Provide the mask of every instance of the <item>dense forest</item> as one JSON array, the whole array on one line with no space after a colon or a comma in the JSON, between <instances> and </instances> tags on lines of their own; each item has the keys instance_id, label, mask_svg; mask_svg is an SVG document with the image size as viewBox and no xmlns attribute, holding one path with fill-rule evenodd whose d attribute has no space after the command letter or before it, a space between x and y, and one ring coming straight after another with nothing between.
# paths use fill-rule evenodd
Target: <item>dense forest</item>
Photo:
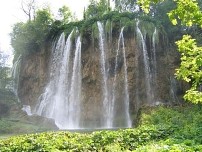
<instances>
[{"instance_id":1,"label":"dense forest","mask_svg":"<svg viewBox=\"0 0 202 152\"><path fill-rule=\"evenodd\" d=\"M201 42L202 14L201 10L202 4L202 0L98 0L90 0L88 6L83 11L83 19L79 20L70 10L69 6L64 6L59 9L57 19L52 13L50 8L46 7L38 9L35 8L36 2L33 0L22 3L22 9L27 17L27 22L18 22L13 27L12 33L10 33L11 42L14 52L13 67L11 68L6 65L7 56L0 52L0 151L4 152L11 151L202 151L202 115L201 111L202 95L202 51ZM48 78L54 79L55 68L49 76L44 76L49 70L47 65L44 71L38 71L41 77L30 81L39 83L37 87L33 84L28 84L36 88L35 92L31 92L29 87L24 86L25 79L32 79L23 75L23 67L33 75L39 75L28 69L34 68L37 72L37 65L29 68L28 63L33 66L30 62L41 62L45 65L52 62L55 63L58 59L53 57L53 61L51 61L51 47L60 48L59 42L71 40L76 42L71 46L77 51L78 44L82 44L81 53L85 58L82 58L80 66L85 68L88 63L88 57L96 54L84 50L97 50L102 49L100 40L102 37L100 27L100 22L104 24L104 33L107 37L109 50L115 45L120 43L120 47L123 47L123 60L117 52L113 58L113 53L110 54L109 63L103 59L103 65L109 68L104 70L108 71L108 78L104 79L104 86L108 80L113 89L115 80L121 81L120 85L129 93L128 97L137 97L129 92L131 88L130 72L133 67L129 65L132 61L129 62L130 57L137 56L130 52L125 55L125 45L132 45L126 47L128 49L137 47L130 44L133 39L132 32L135 36L140 39L137 31L143 31L142 37L148 50L164 50L163 54L159 52L157 57L148 52L142 62L137 57L134 62L138 65L149 64L151 69L146 67L141 74L140 68L135 76L144 79L143 75L154 72L156 67L155 62L160 62L166 59L166 64L171 65L169 73L165 67L165 74L170 73L176 81L171 81L171 77L165 77L172 83L164 85L170 85L177 83L180 89L172 91L177 94L171 99L176 101L168 101L167 95L159 95L158 99L161 97L167 99L164 101L154 101L155 104L137 104L136 101L139 100L156 100L154 91L150 91L151 86L155 86L158 93L160 90L154 82L147 82L147 79L155 80L155 74L145 77L145 83L147 94L143 95L140 88L138 99L129 102L133 107L127 109L131 115L132 125L127 125L123 128L119 127L119 123L123 121L119 117L113 120L117 126L103 129L97 128L94 131L89 128L76 131L58 131L61 125L54 124L55 117L49 117L46 115L32 115L25 105L19 99L29 100L31 106L34 105L29 98L22 97L29 92L35 101L45 96L39 96L41 90L48 87L52 82L47 83ZM96 79L90 79L89 75L81 80L87 83L79 83L79 79L73 79L74 74L72 75L71 81L78 81L76 85L96 86ZM76 52L75 59L68 64L73 65L73 70L69 72L74 73L74 66L76 62ZM155 44L153 38L157 27L159 36L157 36ZM71 99L78 100L75 98L71 98L71 94L75 93L72 89L72 82L69 90ZM124 74L129 75L126 79L122 80L121 67ZM153 62L153 59L160 57L157 61ZM115 66L114 71L110 69L111 66ZM98 90L90 88L93 93ZM143 81L137 84L142 87ZM84 126L88 123L86 117ZM99 97L97 94L92 100ZM80 96L78 89L76 95ZM156 82L161 83L156 77ZM90 69L87 73L93 73ZM60 83L59 81L52 81L55 83ZM119 105L127 107L127 104ZM143 51L145 45L142 43ZM95 94L89 93L91 97ZM62 98L66 96L59 94ZM151 55L152 59L147 60ZM37 58L36 61L30 58ZM127 113L124 119L128 118ZM117 42L113 38L117 37ZM136 77L135 81L140 81ZM162 94L166 93L162 90ZM52 96L47 100L51 100ZM67 83L66 80L62 83ZM91 100L86 97L86 100ZM118 110L123 109L118 107ZM166 54L165 58L162 56ZM22 62L20 66L18 64Z\"/></svg>"}]
</instances>

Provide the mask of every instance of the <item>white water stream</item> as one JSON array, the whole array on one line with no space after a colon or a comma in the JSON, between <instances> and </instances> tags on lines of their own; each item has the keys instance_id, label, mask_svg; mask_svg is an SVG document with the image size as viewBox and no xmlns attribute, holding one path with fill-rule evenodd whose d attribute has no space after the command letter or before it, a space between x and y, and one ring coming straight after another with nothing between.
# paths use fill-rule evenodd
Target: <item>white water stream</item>
<instances>
[{"instance_id":1,"label":"white water stream","mask_svg":"<svg viewBox=\"0 0 202 152\"><path fill-rule=\"evenodd\" d=\"M80 104L81 82L81 43L80 36L77 37L76 42L76 47L74 51L74 59L72 62L70 59L72 46L72 42L71 38L73 33L72 31L67 40L65 44L65 38L64 33L61 35L55 47L53 47L52 53L52 57L50 67L51 67L50 76L50 81L45 88L44 93L40 96L39 101L35 109L35 113L39 115L54 119L57 126L61 129L75 129L79 128L80 116Z\"/></svg>"}]
</instances>

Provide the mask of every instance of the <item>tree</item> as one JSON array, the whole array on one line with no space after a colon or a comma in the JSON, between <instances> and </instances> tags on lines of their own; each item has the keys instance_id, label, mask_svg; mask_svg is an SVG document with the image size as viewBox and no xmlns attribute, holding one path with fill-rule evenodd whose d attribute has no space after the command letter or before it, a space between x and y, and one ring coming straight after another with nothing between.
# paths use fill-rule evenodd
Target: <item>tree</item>
<instances>
[{"instance_id":1,"label":"tree","mask_svg":"<svg viewBox=\"0 0 202 152\"><path fill-rule=\"evenodd\" d=\"M173 42L180 39L182 36L184 31L184 27L179 25L174 26L170 21L168 16L167 13L168 13L172 10L176 8L176 3L171 0L164 0L164 1L155 5L151 5L150 8L149 14L153 19L161 24L164 28L167 34L167 36L171 43L172 42Z\"/></svg>"},{"instance_id":2,"label":"tree","mask_svg":"<svg viewBox=\"0 0 202 152\"><path fill-rule=\"evenodd\" d=\"M193 102L196 103L202 102L202 91L200 87L201 87L202 83L202 47L198 47L196 44L196 40L191 38L192 37L188 35L184 35L182 40L176 42L178 49L181 54L181 62L179 70L178 68L176 74L178 78L185 80L187 82L191 82L191 87L186 93L184 97L185 99Z\"/></svg>"},{"instance_id":3,"label":"tree","mask_svg":"<svg viewBox=\"0 0 202 152\"><path fill-rule=\"evenodd\" d=\"M178 46L178 50L181 54L181 63L179 68L176 73L177 78L178 78L190 83L191 87L189 90L187 90L184 96L184 99L190 101L194 103L202 103L202 88L201 90L202 82L202 47L197 46L196 40L194 39L189 35L184 35L182 39L176 42L177 46ZM198 26L202 28L202 14L201 10L200 5L197 0L173 0L176 4L176 8L172 10L168 13L168 15L172 23L172 24L176 25L178 24L189 27ZM138 4L139 3L144 11L147 13L149 12L151 4L154 4L163 2L165 0L139 0Z\"/></svg>"},{"instance_id":4,"label":"tree","mask_svg":"<svg viewBox=\"0 0 202 152\"><path fill-rule=\"evenodd\" d=\"M85 12L84 11L85 19L91 18L96 16L97 12L97 2L94 0L90 0L90 3L87 8Z\"/></svg>"},{"instance_id":5,"label":"tree","mask_svg":"<svg viewBox=\"0 0 202 152\"><path fill-rule=\"evenodd\" d=\"M67 6L63 6L62 8L59 8L58 13L59 11L59 15L62 19L62 22L65 24L70 22L71 21L72 21L73 16L70 10Z\"/></svg>"},{"instance_id":6,"label":"tree","mask_svg":"<svg viewBox=\"0 0 202 152\"><path fill-rule=\"evenodd\" d=\"M9 84L11 82L11 78L10 73L9 75L11 69L9 68L11 67L7 67L6 62L8 59L8 55L7 55L0 51L0 90L4 90L8 89L6 88Z\"/></svg>"},{"instance_id":7,"label":"tree","mask_svg":"<svg viewBox=\"0 0 202 152\"><path fill-rule=\"evenodd\" d=\"M33 16L34 18L35 16L35 0L22 0L21 2L21 6L23 11L28 17L29 21L31 21Z\"/></svg>"},{"instance_id":8,"label":"tree","mask_svg":"<svg viewBox=\"0 0 202 152\"><path fill-rule=\"evenodd\" d=\"M110 9L110 5L109 0L101 0L98 2L95 0L90 0L90 2L89 6L88 6L86 11L83 13L85 13L84 15L86 19L94 17L100 17L104 14L110 11L111 7Z\"/></svg>"},{"instance_id":9,"label":"tree","mask_svg":"<svg viewBox=\"0 0 202 152\"><path fill-rule=\"evenodd\" d=\"M39 51L40 48L45 41L50 31L52 23L53 23L53 19L51 14L50 9L46 8L46 9L37 10L35 19L27 22L25 23L17 23L14 25L12 33L10 34L11 36L11 44L15 51L15 60L21 53L21 55L25 55L29 54L33 52Z\"/></svg>"},{"instance_id":10,"label":"tree","mask_svg":"<svg viewBox=\"0 0 202 152\"><path fill-rule=\"evenodd\" d=\"M136 0L113 0L115 3L115 10L119 11L120 12L131 11L135 11L138 7L136 3Z\"/></svg>"}]
</instances>

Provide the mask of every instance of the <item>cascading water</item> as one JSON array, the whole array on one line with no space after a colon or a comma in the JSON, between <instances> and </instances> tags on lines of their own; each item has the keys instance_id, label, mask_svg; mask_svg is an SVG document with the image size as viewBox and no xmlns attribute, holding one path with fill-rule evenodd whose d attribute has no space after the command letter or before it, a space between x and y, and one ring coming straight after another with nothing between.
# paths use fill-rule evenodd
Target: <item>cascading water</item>
<instances>
[{"instance_id":1,"label":"cascading water","mask_svg":"<svg viewBox=\"0 0 202 152\"><path fill-rule=\"evenodd\" d=\"M40 96L39 101L35 109L35 113L39 115L54 119L57 126L61 129L73 129L79 128L80 114L80 103L81 81L81 69L80 71L81 65L81 45L80 36L78 37L76 42L76 46L73 63L71 63L70 57L71 53L72 43L71 39L73 31L72 31L67 40L65 44L65 38L64 33L61 35L55 47L53 47L52 53L52 57L50 65L51 69L50 70L50 80L45 89L45 92ZM77 93L74 92L77 91Z\"/></svg>"},{"instance_id":2,"label":"cascading water","mask_svg":"<svg viewBox=\"0 0 202 152\"><path fill-rule=\"evenodd\" d=\"M80 109L81 105L80 105L81 87L81 42L80 35L77 39L76 43L76 47L74 60L73 67L73 72L71 81L71 85L70 89L68 105L69 106L68 111L68 121L71 126L69 126L69 128L73 128L75 129L80 128L79 124L80 120Z\"/></svg>"},{"instance_id":3,"label":"cascading water","mask_svg":"<svg viewBox=\"0 0 202 152\"><path fill-rule=\"evenodd\" d=\"M61 60L65 45L65 37L64 32L60 37L56 45L57 46L53 46L52 51L52 56L50 66L50 80L46 87L45 86L45 91L39 98L39 100L34 113L45 117L52 118L56 121L54 122L57 123L61 120L57 120L57 115L60 114L62 115L63 111L62 109L59 109L58 104L56 106L57 94L58 94L57 90L59 89L57 84L59 84L58 81L60 75L59 74L59 69L56 67L61 67ZM57 102L60 102L61 104L65 102L62 100L61 100ZM64 99L62 95L61 99ZM55 111L59 110L59 112L57 112Z\"/></svg>"},{"instance_id":4,"label":"cascading water","mask_svg":"<svg viewBox=\"0 0 202 152\"><path fill-rule=\"evenodd\" d=\"M111 118L110 118L112 114L111 113L111 102L109 96L109 89L107 83L108 74L108 70L106 66L106 46L103 44L107 43L105 41L104 29L103 26L101 22L97 22L98 27L99 31L99 45L101 53L101 57L100 61L101 67L101 71L103 78L102 90L103 92L103 111L104 115L103 122L103 126L107 128L112 127L112 122Z\"/></svg>"},{"instance_id":5,"label":"cascading water","mask_svg":"<svg viewBox=\"0 0 202 152\"><path fill-rule=\"evenodd\" d=\"M31 108L29 105L23 105L22 110L22 111L26 112L27 115L30 116L32 115Z\"/></svg>"},{"instance_id":6,"label":"cascading water","mask_svg":"<svg viewBox=\"0 0 202 152\"><path fill-rule=\"evenodd\" d=\"M170 78L170 94L172 102L176 102L176 100L179 104L179 100L176 94L177 90L177 83L176 79L172 76L170 76L169 80Z\"/></svg>"},{"instance_id":7,"label":"cascading water","mask_svg":"<svg viewBox=\"0 0 202 152\"><path fill-rule=\"evenodd\" d=\"M156 52L156 42L158 38L156 37L158 37L158 33L156 28L155 26L154 32L152 36L152 48L153 46L152 53L152 57L151 55L152 59L152 67L153 65L152 72L153 76L152 79L153 77L153 82L155 82L157 77L157 67Z\"/></svg>"},{"instance_id":8,"label":"cascading water","mask_svg":"<svg viewBox=\"0 0 202 152\"><path fill-rule=\"evenodd\" d=\"M128 80L127 75L128 77L127 70L127 65L126 61L127 63L126 59L125 50L124 38L123 33L124 28L122 28L121 31L119 38L119 46L122 43L123 58L124 60L124 99L123 103L124 101L124 105L125 121L126 127L131 127L132 125L129 113L129 100L128 85ZM120 42L121 40L121 43Z\"/></svg>"},{"instance_id":9,"label":"cascading water","mask_svg":"<svg viewBox=\"0 0 202 152\"><path fill-rule=\"evenodd\" d=\"M18 96L17 90L18 90L19 75L20 67L21 60L21 56L20 55L13 65L11 73L12 73L13 81L13 91L16 96Z\"/></svg>"},{"instance_id":10,"label":"cascading water","mask_svg":"<svg viewBox=\"0 0 202 152\"><path fill-rule=\"evenodd\" d=\"M154 98L154 96L152 88L151 89L152 76L150 71L149 58L147 51L146 43L143 35L139 27L139 19L136 23L136 29L137 35L139 39L139 40L141 43L141 45L143 53L144 70L145 74L145 82L146 88L147 102L150 103L151 103Z\"/></svg>"},{"instance_id":11,"label":"cascading water","mask_svg":"<svg viewBox=\"0 0 202 152\"><path fill-rule=\"evenodd\" d=\"M101 68L103 79L102 89L103 93L103 108L104 118L103 123L104 121L104 127L108 128L117 127L114 123L115 119L117 119L117 116L115 116L117 104L119 104L115 101L119 101L118 100L116 96L122 92L117 92L117 89L116 89L118 81L117 78L117 74L114 75L112 90L110 88L108 83L109 83L108 75L109 75L108 71L106 55L107 54L106 49L104 45L106 43L105 41L104 30L102 23L98 22L99 36L99 43L101 54L101 61L100 59ZM118 48L116 52L115 66L114 69L115 73L117 72L118 64L118 58L123 58L123 65L124 63L123 69L123 73L124 77L123 78L124 80L123 93L124 91L121 103L122 101L124 107L122 107L124 118L123 123L120 125L123 127L131 127L132 125L129 113L129 98L128 87L127 72L127 68L125 51L125 47L123 33L124 28L122 28L120 34L118 42ZM122 48L119 47L122 46Z\"/></svg>"}]
</instances>

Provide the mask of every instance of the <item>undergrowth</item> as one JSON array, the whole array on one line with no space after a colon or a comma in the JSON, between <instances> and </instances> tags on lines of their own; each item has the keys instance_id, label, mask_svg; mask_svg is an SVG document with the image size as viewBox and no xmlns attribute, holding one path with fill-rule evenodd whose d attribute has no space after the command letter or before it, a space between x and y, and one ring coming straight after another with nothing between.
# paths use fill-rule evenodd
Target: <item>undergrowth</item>
<instances>
[{"instance_id":1,"label":"undergrowth","mask_svg":"<svg viewBox=\"0 0 202 152\"><path fill-rule=\"evenodd\" d=\"M75 151L75 152L82 151L94 151L109 152L130 151L149 152L153 152L160 151L167 152L174 151L172 152L197 151L202 151L202 107L199 105L186 105L188 106L174 107L165 107L149 108L142 109L141 117L139 126L137 128L127 129L122 129L115 131L104 130L102 131L97 131L90 133L73 133L66 131L52 132L48 132L32 134L27 134L19 136L15 136L5 139L0 140L0 152L6 152L37 151L44 152Z\"/></svg>"}]
</instances>

